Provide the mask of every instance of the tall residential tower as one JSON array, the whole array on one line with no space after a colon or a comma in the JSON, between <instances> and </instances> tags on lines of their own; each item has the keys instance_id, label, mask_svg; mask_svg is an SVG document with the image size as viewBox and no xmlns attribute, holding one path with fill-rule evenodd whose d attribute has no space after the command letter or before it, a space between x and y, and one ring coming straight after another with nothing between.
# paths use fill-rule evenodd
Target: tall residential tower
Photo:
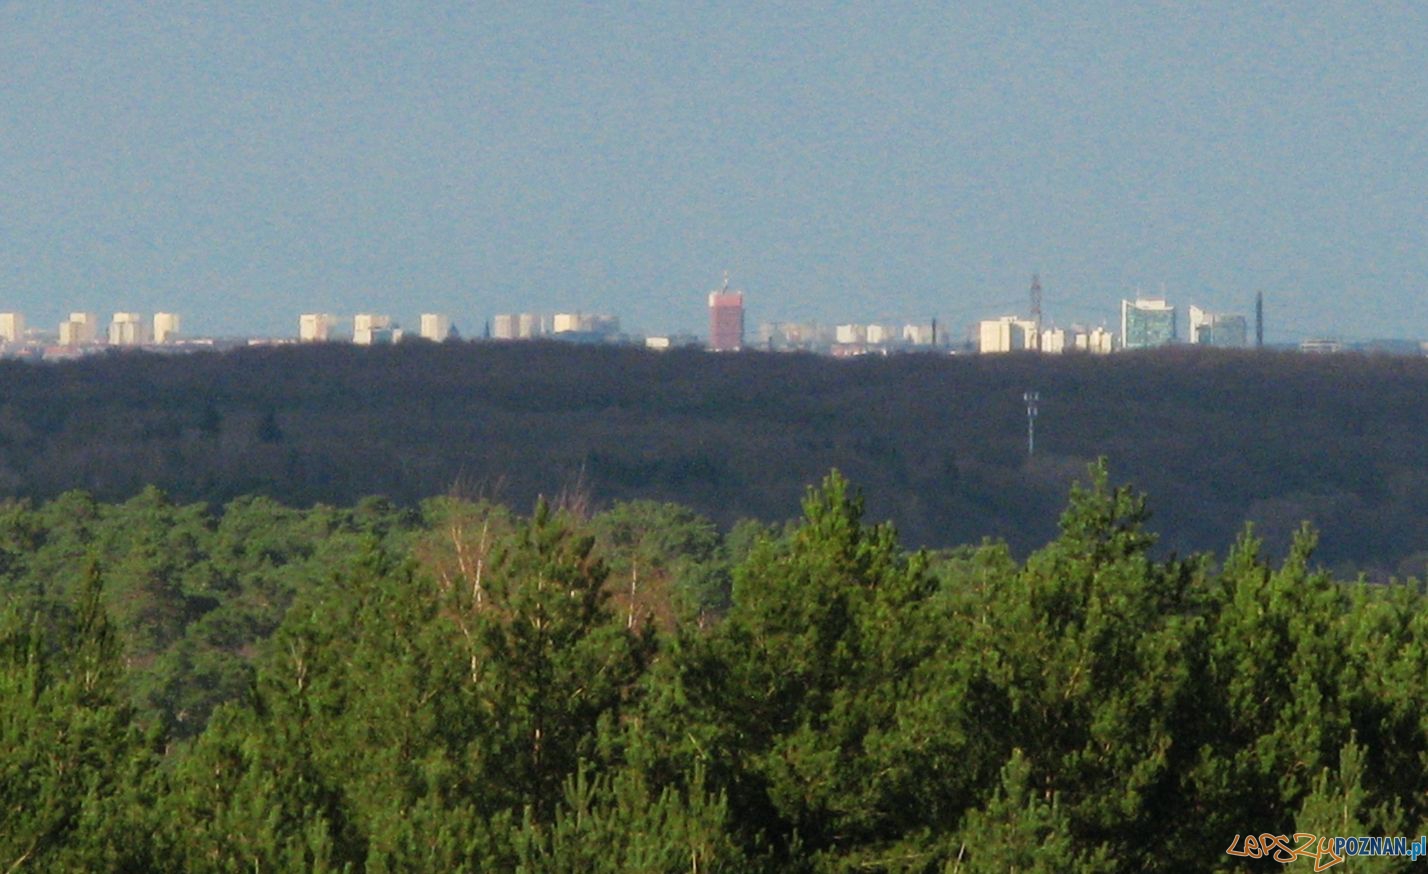
<instances>
[{"instance_id":1,"label":"tall residential tower","mask_svg":"<svg viewBox=\"0 0 1428 874\"><path fill-rule=\"evenodd\" d=\"M181 329L181 320L179 315L175 313L156 313L153 318L152 341L159 344L172 343L177 339Z\"/></svg>"},{"instance_id":2,"label":"tall residential tower","mask_svg":"<svg viewBox=\"0 0 1428 874\"><path fill-rule=\"evenodd\" d=\"M726 272L722 288L709 294L708 298L710 325L708 348L712 351L739 351L743 347L744 323L743 292L739 291L730 291L728 275Z\"/></svg>"}]
</instances>

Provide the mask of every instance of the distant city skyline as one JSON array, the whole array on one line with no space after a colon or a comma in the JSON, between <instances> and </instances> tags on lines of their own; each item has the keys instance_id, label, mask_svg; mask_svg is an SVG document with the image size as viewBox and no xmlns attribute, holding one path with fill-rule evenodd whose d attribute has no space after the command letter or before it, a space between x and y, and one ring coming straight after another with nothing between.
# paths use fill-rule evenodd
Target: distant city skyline
<instances>
[{"instance_id":1,"label":"distant city skyline","mask_svg":"<svg viewBox=\"0 0 1428 874\"><path fill-rule=\"evenodd\" d=\"M1182 308L1162 298L1122 299L1120 333L1102 325L1045 323L1040 312L1042 286L1034 279L1030 293L1031 313L980 320L961 335L936 321L841 321L836 324L793 321L765 321L749 336L744 322L743 292L729 288L727 276L723 287L708 294L709 331L706 337L685 333L653 334L623 330L618 316L607 313L503 313L487 320L478 334L464 337L446 313L421 312L414 328L404 326L389 313L356 313L349 321L333 313L300 313L296 335L198 336L183 334L181 313L115 312L103 334L97 312L71 312L55 332L28 325L24 312L0 311L0 357L43 361L66 360L121 348L171 352L230 349L243 346L303 343L350 343L361 346L386 345L417 339L436 342L470 340L479 342L543 340L581 344L638 346L656 351L697 346L715 354L755 350L762 352L801 352L843 357L896 355L905 353L974 354L1107 354L1189 344L1227 349L1294 348L1307 353L1365 352L1420 356L1428 355L1428 340L1397 338L1355 340L1338 336L1303 337L1296 344L1264 343L1258 301L1253 326L1243 313L1215 313L1189 304L1185 329L1179 329Z\"/></svg>"},{"instance_id":2,"label":"distant city skyline","mask_svg":"<svg viewBox=\"0 0 1428 874\"><path fill-rule=\"evenodd\" d=\"M1261 296L1257 295L1252 307L1215 313L1190 301L1167 299L1163 289L1156 295L1136 294L1117 300L1118 324L1109 319L1056 319L1053 314L1027 312L1044 301L1039 277L1033 276L1027 298L976 306L978 312L1000 311L1001 315L966 322L934 316L922 319L893 317L867 319L866 314L848 314L828 320L798 318L764 319L746 325L744 291L730 288L727 271L722 286L708 293L706 331L652 331L621 324L620 316L609 309L491 313L471 320L466 330L448 314L422 309L409 321L399 312L297 312L294 329L269 332L198 333L183 332L185 339L226 340L313 340L342 335L344 322L351 337L375 329L393 332L393 340L407 334L429 338L520 339L571 333L607 336L702 338L716 351L738 351L755 325L761 332L783 326L832 330L862 326L878 331L910 326L937 327L940 345L977 344L990 322L1014 323L1022 331L1038 325L1047 330L1106 330L1128 349L1172 343L1212 342L1216 345L1249 346L1251 318L1258 337ZM22 335L58 338L60 345L74 345L75 337L87 337L91 343L100 313L68 310L55 329L32 320L26 311L0 309L0 340L14 341ZM1428 349L1428 338L1386 334L1357 338L1339 331L1297 335L1287 329L1271 345L1328 339L1356 342L1391 339L1422 341ZM1130 311L1161 311L1164 324L1146 336L1127 328ZM154 336L179 335L180 314L161 311L152 314ZM114 323L138 323L148 315L140 312L113 311ZM1183 337L1175 326L1181 310L1189 320ZM930 339L918 339L915 344L932 344Z\"/></svg>"},{"instance_id":3,"label":"distant city skyline","mask_svg":"<svg viewBox=\"0 0 1428 874\"><path fill-rule=\"evenodd\" d=\"M935 319L957 327L1021 310L1030 275L1041 274L1047 322L1116 325L1119 299L1140 293L1246 315L1264 291L1268 342L1322 336L1428 337L1428 96L1420 71L1428 50L1428 8L1412 3L1188 6L1085 2L1040 9L1012 4L771 8L761 4L622 6L537 3L421 8L200 2L153 5L129 1L100 5L0 4L0 310L24 311L31 325L55 326L71 311L181 311L191 335L291 335L297 312L446 312L468 337L495 312L613 311L634 331L704 333L706 296L727 269L746 296L747 322Z\"/></svg>"}]
</instances>

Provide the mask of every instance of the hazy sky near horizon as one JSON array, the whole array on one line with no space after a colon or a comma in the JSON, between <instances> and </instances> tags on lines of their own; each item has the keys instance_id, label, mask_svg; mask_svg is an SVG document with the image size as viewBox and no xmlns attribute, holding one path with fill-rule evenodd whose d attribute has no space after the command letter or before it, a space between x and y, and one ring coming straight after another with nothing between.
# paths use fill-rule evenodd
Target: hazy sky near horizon
<instances>
[{"instance_id":1,"label":"hazy sky near horizon","mask_svg":"<svg viewBox=\"0 0 1428 874\"><path fill-rule=\"evenodd\" d=\"M611 311L632 331L706 330L705 297L726 269L746 295L750 319L845 321L939 318L957 327L1024 307L1032 272L1041 272L1048 321L1115 324L1118 300L1138 288L1178 303L1247 313L1263 289L1271 341L1315 335L1428 338L1428 6L1414 2L805 4L172 2L47 3L0 0L0 306L50 330L68 310L178 310L187 334L295 333L300 311L387 312L411 327L420 311L448 312L469 337L495 312Z\"/></svg>"}]
</instances>

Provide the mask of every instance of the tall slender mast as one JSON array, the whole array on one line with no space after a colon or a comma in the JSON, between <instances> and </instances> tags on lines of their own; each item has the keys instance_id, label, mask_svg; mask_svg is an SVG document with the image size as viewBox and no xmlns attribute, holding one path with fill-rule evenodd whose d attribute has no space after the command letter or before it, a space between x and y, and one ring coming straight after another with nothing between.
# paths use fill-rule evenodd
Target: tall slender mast
<instances>
[{"instance_id":1,"label":"tall slender mast","mask_svg":"<svg viewBox=\"0 0 1428 874\"><path fill-rule=\"evenodd\" d=\"M1029 348L1037 351L1041 351L1042 317L1042 289L1039 279L1039 274L1034 274L1030 291L1031 319L1034 325L1035 333Z\"/></svg>"},{"instance_id":2,"label":"tall slender mast","mask_svg":"<svg viewBox=\"0 0 1428 874\"><path fill-rule=\"evenodd\" d=\"M1039 398L1039 391L1026 391L1023 397L1027 410L1027 453L1029 458L1034 456L1035 444L1035 422L1038 414Z\"/></svg>"}]
</instances>

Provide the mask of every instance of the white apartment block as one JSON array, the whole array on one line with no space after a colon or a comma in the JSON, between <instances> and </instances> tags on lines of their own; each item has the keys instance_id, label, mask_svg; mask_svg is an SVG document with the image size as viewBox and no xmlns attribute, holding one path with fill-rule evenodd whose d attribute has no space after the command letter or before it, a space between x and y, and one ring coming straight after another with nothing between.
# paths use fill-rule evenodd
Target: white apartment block
<instances>
[{"instance_id":1,"label":"white apartment block","mask_svg":"<svg viewBox=\"0 0 1428 874\"><path fill-rule=\"evenodd\" d=\"M337 321L334 315L323 313L306 313L300 315L299 334L299 340L303 342L327 342L330 338Z\"/></svg>"},{"instance_id":2,"label":"white apartment block","mask_svg":"<svg viewBox=\"0 0 1428 874\"><path fill-rule=\"evenodd\" d=\"M96 313L90 312L71 312L68 319L59 324L59 344L63 346L74 346L95 343L98 337L98 317Z\"/></svg>"},{"instance_id":3,"label":"white apartment block","mask_svg":"<svg viewBox=\"0 0 1428 874\"><path fill-rule=\"evenodd\" d=\"M550 333L590 333L609 334L618 333L619 327L618 319L612 316L602 314L556 313L550 324Z\"/></svg>"},{"instance_id":4,"label":"white apartment block","mask_svg":"<svg viewBox=\"0 0 1428 874\"><path fill-rule=\"evenodd\" d=\"M171 343L178 339L181 328L181 320L179 314L159 312L153 316L153 342L160 344Z\"/></svg>"},{"instance_id":5,"label":"white apartment block","mask_svg":"<svg viewBox=\"0 0 1428 874\"><path fill-rule=\"evenodd\" d=\"M1103 326L1091 330L1073 329L1074 348L1079 351L1084 351L1093 354L1111 354L1115 348L1115 335Z\"/></svg>"},{"instance_id":6,"label":"white apartment block","mask_svg":"<svg viewBox=\"0 0 1428 874\"><path fill-rule=\"evenodd\" d=\"M116 312L109 327L108 340L110 345L121 346L137 346L144 345L150 342L149 326L141 313L129 312Z\"/></svg>"},{"instance_id":7,"label":"white apartment block","mask_svg":"<svg viewBox=\"0 0 1428 874\"><path fill-rule=\"evenodd\" d=\"M0 313L0 340L10 343L19 343L23 341L25 330L25 320L23 314L15 312Z\"/></svg>"},{"instance_id":8,"label":"white apartment block","mask_svg":"<svg viewBox=\"0 0 1428 874\"><path fill-rule=\"evenodd\" d=\"M902 337L905 342L915 345L932 345L936 342L933 333L933 327L929 324L906 324L902 330Z\"/></svg>"},{"instance_id":9,"label":"white apartment block","mask_svg":"<svg viewBox=\"0 0 1428 874\"><path fill-rule=\"evenodd\" d=\"M491 322L490 338L500 340L511 340L517 338L517 316L510 314L499 314L494 316Z\"/></svg>"},{"instance_id":10,"label":"white apartment block","mask_svg":"<svg viewBox=\"0 0 1428 874\"><path fill-rule=\"evenodd\" d=\"M501 340L530 339L550 333L551 323L540 315L532 313L520 313L518 314L502 314L494 316L491 325L491 338ZM567 320L562 320L561 324L568 324Z\"/></svg>"},{"instance_id":11,"label":"white apartment block","mask_svg":"<svg viewBox=\"0 0 1428 874\"><path fill-rule=\"evenodd\" d=\"M420 318L420 334L422 338L438 342L446 341L451 333L451 321L449 317L443 314L423 313Z\"/></svg>"},{"instance_id":12,"label":"white apartment block","mask_svg":"<svg viewBox=\"0 0 1428 874\"><path fill-rule=\"evenodd\" d=\"M835 326L835 341L840 344L855 344L867 342L867 331L865 326L857 324L844 324Z\"/></svg>"},{"instance_id":13,"label":"white apartment block","mask_svg":"<svg viewBox=\"0 0 1428 874\"><path fill-rule=\"evenodd\" d=\"M390 316L383 314L362 313L354 316L354 331L366 331L383 329L391 327L391 320Z\"/></svg>"},{"instance_id":14,"label":"white apartment block","mask_svg":"<svg viewBox=\"0 0 1428 874\"><path fill-rule=\"evenodd\" d=\"M896 341L899 335L898 331L894 328L885 325L877 324L870 324L866 326L866 341L870 344L885 344Z\"/></svg>"},{"instance_id":15,"label":"white apartment block","mask_svg":"<svg viewBox=\"0 0 1428 874\"><path fill-rule=\"evenodd\" d=\"M528 339L545 335L549 332L547 323L541 316L531 313L522 313L517 316L516 339Z\"/></svg>"},{"instance_id":16,"label":"white apartment block","mask_svg":"<svg viewBox=\"0 0 1428 874\"><path fill-rule=\"evenodd\" d=\"M354 316L354 323L353 342L359 345L369 345L393 342L400 337L392 325L391 318L384 314L369 314L365 313Z\"/></svg>"},{"instance_id":17,"label":"white apartment block","mask_svg":"<svg viewBox=\"0 0 1428 874\"><path fill-rule=\"evenodd\" d=\"M978 326L979 350L982 354L1003 353L1032 348L1037 328L1034 322L1013 316L1006 316L998 319L981 321Z\"/></svg>"}]
</instances>

